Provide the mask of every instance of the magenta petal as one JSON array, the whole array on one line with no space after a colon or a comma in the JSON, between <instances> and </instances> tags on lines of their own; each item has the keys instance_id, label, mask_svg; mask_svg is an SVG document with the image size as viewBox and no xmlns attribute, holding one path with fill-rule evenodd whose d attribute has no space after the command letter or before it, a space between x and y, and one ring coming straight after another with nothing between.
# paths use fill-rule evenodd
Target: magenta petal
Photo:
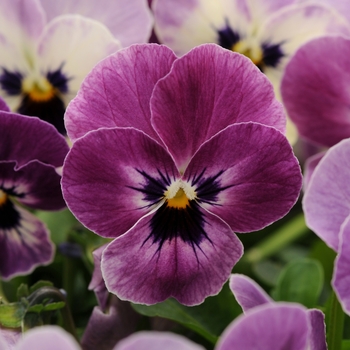
<instances>
[{"instance_id":1,"label":"magenta petal","mask_svg":"<svg viewBox=\"0 0 350 350\"><path fill-rule=\"evenodd\" d=\"M242 244L226 224L210 213L205 213L203 229L206 233L207 237L197 244L183 241L180 237L174 237L161 243L155 240L149 239L152 216L145 217L134 227L130 231L114 240L105 250L102 257L102 271L108 290L122 299L144 304L152 304L163 301L170 297L174 297L181 303L187 305L195 305L201 303L208 296L217 294L221 289L224 283L228 278L232 268L242 255ZM159 231L159 235L165 234Z\"/></svg>"},{"instance_id":2,"label":"magenta petal","mask_svg":"<svg viewBox=\"0 0 350 350\"><path fill-rule=\"evenodd\" d=\"M248 277L244 275L238 274L233 274L230 278L229 286L237 301L242 308L243 312L245 313L249 310L257 306L273 302L273 301L269 296L255 281Z\"/></svg>"},{"instance_id":3,"label":"magenta petal","mask_svg":"<svg viewBox=\"0 0 350 350\"><path fill-rule=\"evenodd\" d=\"M2 111L9 112L10 110L8 106L4 100L0 97L0 111Z\"/></svg>"},{"instance_id":4,"label":"magenta petal","mask_svg":"<svg viewBox=\"0 0 350 350\"><path fill-rule=\"evenodd\" d=\"M307 225L329 246L337 252L339 243L339 234L341 226L344 221L348 216L350 211L350 187L349 180L350 158L350 139L347 139L330 148L317 166L306 189L305 195L303 201L303 208Z\"/></svg>"},{"instance_id":5,"label":"magenta petal","mask_svg":"<svg viewBox=\"0 0 350 350\"><path fill-rule=\"evenodd\" d=\"M304 168L303 185L304 191L305 191L317 166L327 151L323 151L316 154L310 157L305 161Z\"/></svg>"},{"instance_id":6,"label":"magenta petal","mask_svg":"<svg viewBox=\"0 0 350 350\"><path fill-rule=\"evenodd\" d=\"M302 180L300 167L287 140L279 131L274 128L255 123L243 123L230 126L205 143L191 161L183 177L195 180L205 167L204 179L199 181L196 189L199 202L204 208L218 216L230 225L234 232L248 232L260 229L286 215L295 203L299 195ZM217 193L215 196L206 194L205 179L216 179L210 182Z\"/></svg>"},{"instance_id":7,"label":"magenta petal","mask_svg":"<svg viewBox=\"0 0 350 350\"><path fill-rule=\"evenodd\" d=\"M152 124L172 154L178 167L182 169L187 165L189 160L198 149L202 143L229 125L236 123L252 121L276 127L283 132L285 128L286 121L281 104L275 100L272 85L250 60L243 56L222 48L214 44L204 44L192 50L184 56L176 60L170 73L155 86L154 93L151 100Z\"/></svg>"},{"instance_id":8,"label":"magenta petal","mask_svg":"<svg viewBox=\"0 0 350 350\"><path fill-rule=\"evenodd\" d=\"M347 59L350 55L350 40L342 37L323 37L309 42L299 49L286 68L281 87L282 97L289 116L296 125L301 135L309 140L325 146L331 146L345 138L350 137L350 112L349 108L350 100L349 90L350 86L350 67Z\"/></svg>"},{"instance_id":9,"label":"magenta petal","mask_svg":"<svg viewBox=\"0 0 350 350\"><path fill-rule=\"evenodd\" d=\"M152 123L173 156L178 167L183 169L202 143L229 125L236 123L251 121L273 126L284 132L286 120L280 103L275 100L272 86L265 76L260 72L250 60L243 56L227 50L213 44L205 44L194 49L176 61L170 73L156 85L151 101L152 117Z\"/></svg>"},{"instance_id":10,"label":"magenta petal","mask_svg":"<svg viewBox=\"0 0 350 350\"><path fill-rule=\"evenodd\" d=\"M46 265L52 261L54 251L54 247L49 237L49 233L45 225L34 216L20 207L15 205L14 209L19 216L17 224L12 227L3 227L3 221L0 225L0 248L1 252L0 259L0 274L3 279L9 279L18 275L29 274L33 269L39 265Z\"/></svg>"},{"instance_id":11,"label":"magenta petal","mask_svg":"<svg viewBox=\"0 0 350 350\"><path fill-rule=\"evenodd\" d=\"M325 317L321 310L315 309L311 309L307 311L307 315L309 320L310 330L309 343L310 341L310 350L327 350L326 336L325 323Z\"/></svg>"},{"instance_id":12,"label":"magenta petal","mask_svg":"<svg viewBox=\"0 0 350 350\"><path fill-rule=\"evenodd\" d=\"M216 350L230 350L234 349L255 350L279 350L283 349L294 350L306 350L308 338L308 322L306 309L296 304L289 304L278 303L274 304L266 304L255 308L248 313L237 318L223 333L217 345Z\"/></svg>"},{"instance_id":13,"label":"magenta petal","mask_svg":"<svg viewBox=\"0 0 350 350\"><path fill-rule=\"evenodd\" d=\"M338 255L335 261L335 267L333 277L332 284L338 296L339 301L341 304L344 311L350 316L350 297L349 293L350 283L350 225L350 216L348 216L344 222L341 228L340 237L340 243Z\"/></svg>"},{"instance_id":14,"label":"magenta petal","mask_svg":"<svg viewBox=\"0 0 350 350\"><path fill-rule=\"evenodd\" d=\"M178 172L171 158L164 148L140 131L133 129L116 129L101 129L90 133L75 142L64 163L62 181L63 194L68 206L75 216L86 226L100 235L106 237L116 237L123 234L128 230L143 216L152 210L154 202L148 200L144 189L150 177L156 183L160 177L160 173L178 177Z\"/></svg>"},{"instance_id":15,"label":"magenta petal","mask_svg":"<svg viewBox=\"0 0 350 350\"><path fill-rule=\"evenodd\" d=\"M173 333L163 332L155 332L157 331L149 332L144 331L142 332L138 332L119 342L116 347L113 348L113 350L205 350L201 345L196 344L185 337Z\"/></svg>"},{"instance_id":16,"label":"magenta petal","mask_svg":"<svg viewBox=\"0 0 350 350\"><path fill-rule=\"evenodd\" d=\"M71 102L66 111L65 120L68 135L73 141L90 131L103 127L133 127L143 131L158 141L158 136L151 126L150 119L150 99L154 86L158 80L168 73L176 57L172 51L166 47L154 44L144 45L134 45L128 48L121 50L102 61L95 67L82 84L80 91L75 99Z\"/></svg>"},{"instance_id":17,"label":"magenta petal","mask_svg":"<svg viewBox=\"0 0 350 350\"><path fill-rule=\"evenodd\" d=\"M22 115L0 111L0 160L4 160L17 161L19 167L33 160L37 160L43 163L50 164L56 167L62 166L65 157L69 148L63 136L59 134L53 126L35 117L29 117Z\"/></svg>"}]
</instances>

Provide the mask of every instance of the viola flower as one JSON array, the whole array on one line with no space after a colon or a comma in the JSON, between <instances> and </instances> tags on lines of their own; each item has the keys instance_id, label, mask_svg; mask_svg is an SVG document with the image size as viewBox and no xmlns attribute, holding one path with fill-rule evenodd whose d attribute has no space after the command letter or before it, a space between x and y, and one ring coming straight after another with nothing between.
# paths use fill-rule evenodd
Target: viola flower
<instances>
[{"instance_id":1,"label":"viola flower","mask_svg":"<svg viewBox=\"0 0 350 350\"><path fill-rule=\"evenodd\" d=\"M17 275L30 273L36 266L51 262L53 255L53 245L49 238L49 233L45 225L22 206L45 210L57 210L65 207L60 187L60 177L55 168L62 166L64 158L69 150L66 141L51 125L36 118L19 115L2 110L0 114L0 248L1 252L0 259L0 274L3 279L8 279Z\"/></svg>"},{"instance_id":2,"label":"viola flower","mask_svg":"<svg viewBox=\"0 0 350 350\"><path fill-rule=\"evenodd\" d=\"M234 232L248 232L261 229L285 215L295 203L301 187L300 168L288 142L279 130L284 131L285 119L282 106L274 97L273 88L264 75L245 57L211 44L202 45L178 59L168 47L152 44L131 46L112 55L100 62L85 79L77 96L68 107L65 118L68 135L74 141L63 168L62 186L65 200L73 214L88 228L101 236L114 239L102 253L101 270L108 290L124 300L153 305L172 296L185 305L199 304L208 296L218 293L242 253L242 246Z\"/></svg>"},{"instance_id":3,"label":"viola flower","mask_svg":"<svg viewBox=\"0 0 350 350\"><path fill-rule=\"evenodd\" d=\"M54 18L51 22L46 22L45 13L39 1L35 0L5 0L0 2L0 20L2 24L0 28L0 48L1 52L0 61L0 94L9 105L12 111L31 116L37 116L55 126L59 132L65 134L63 115L67 104L76 93L84 77L98 61L120 48L120 44L104 26L96 21L77 15L65 15Z\"/></svg>"},{"instance_id":4,"label":"viola flower","mask_svg":"<svg viewBox=\"0 0 350 350\"><path fill-rule=\"evenodd\" d=\"M335 263L332 284L344 311L350 315L350 300L348 291L350 287L349 282L349 273L350 263L349 258L350 226L349 222L350 190L348 183L350 164L349 160L350 152L350 139L345 139L329 149L325 155L316 167L308 185L303 201L303 207L305 214L306 224L330 247L338 253Z\"/></svg>"},{"instance_id":5,"label":"viola flower","mask_svg":"<svg viewBox=\"0 0 350 350\"><path fill-rule=\"evenodd\" d=\"M350 40L342 37L324 37L310 41L300 48L287 65L281 86L282 98L288 114L297 127L301 136L317 145L331 147L346 138L350 137L350 112L348 107L350 103L350 67L346 59L350 54Z\"/></svg>"}]
</instances>

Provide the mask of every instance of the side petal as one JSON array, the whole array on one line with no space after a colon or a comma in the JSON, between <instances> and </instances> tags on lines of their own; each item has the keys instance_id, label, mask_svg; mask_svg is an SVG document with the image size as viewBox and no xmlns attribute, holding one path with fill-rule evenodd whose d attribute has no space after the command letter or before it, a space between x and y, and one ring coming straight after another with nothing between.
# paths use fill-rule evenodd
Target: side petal
<instances>
[{"instance_id":1,"label":"side petal","mask_svg":"<svg viewBox=\"0 0 350 350\"><path fill-rule=\"evenodd\" d=\"M52 1L41 1L49 21L62 14L79 14L96 20L104 24L121 43L124 48L135 43L142 43L147 42L150 36L152 27L152 17L146 0L118 0L117 2L113 0L104 0L97 2L94 0L77 0L73 2L69 0L61 0L60 2Z\"/></svg>"},{"instance_id":2,"label":"side petal","mask_svg":"<svg viewBox=\"0 0 350 350\"><path fill-rule=\"evenodd\" d=\"M349 90L350 86L350 68L346 58L350 56L350 40L340 37L325 37L310 41L299 49L288 64L282 81L281 90L284 103L290 117L297 126L300 134L309 140L324 146L332 146L343 139L350 136L350 112L349 108L350 100Z\"/></svg>"},{"instance_id":3,"label":"side petal","mask_svg":"<svg viewBox=\"0 0 350 350\"><path fill-rule=\"evenodd\" d=\"M328 349L326 341L325 316L321 310L315 309L307 310L307 315L309 320L310 330L310 350L326 350Z\"/></svg>"},{"instance_id":4,"label":"side petal","mask_svg":"<svg viewBox=\"0 0 350 350\"><path fill-rule=\"evenodd\" d=\"M0 111L0 161L16 161L18 166L22 166L33 160L39 161L43 163L52 165L56 167L62 166L65 157L69 149L68 145L63 136L59 134L55 128L50 124L43 121L35 117L30 117L17 114Z\"/></svg>"},{"instance_id":5,"label":"side petal","mask_svg":"<svg viewBox=\"0 0 350 350\"><path fill-rule=\"evenodd\" d=\"M0 274L3 279L7 280L18 275L30 274L37 266L49 264L53 260L54 247L49 237L49 232L43 223L38 220L35 216L18 206L14 205L10 214L14 213L18 216L18 220L14 225L9 227L0 220L0 245L1 249L0 262Z\"/></svg>"},{"instance_id":6,"label":"side petal","mask_svg":"<svg viewBox=\"0 0 350 350\"><path fill-rule=\"evenodd\" d=\"M115 129L100 129L89 133L75 142L64 163L62 181L63 194L68 206L74 215L86 226L100 235L106 237L116 237L123 234L133 226L140 218L148 213L158 205L166 189L165 178L173 178L179 175L172 160L163 147L143 133L134 129Z\"/></svg>"},{"instance_id":7,"label":"side petal","mask_svg":"<svg viewBox=\"0 0 350 350\"><path fill-rule=\"evenodd\" d=\"M185 337L174 333L150 331L149 332L144 331L138 332L119 342L112 350L147 350L151 349L154 350L196 350L204 350L203 347L191 341Z\"/></svg>"},{"instance_id":8,"label":"side petal","mask_svg":"<svg viewBox=\"0 0 350 350\"><path fill-rule=\"evenodd\" d=\"M216 347L216 350L229 350L236 349L253 350L257 349L262 350L279 350L283 349L294 350L306 350L308 339L308 323L306 309L296 304L289 304L277 303L275 304L266 304L255 308L248 313L240 316L228 326L222 335Z\"/></svg>"},{"instance_id":9,"label":"side petal","mask_svg":"<svg viewBox=\"0 0 350 350\"><path fill-rule=\"evenodd\" d=\"M284 135L274 128L255 123L241 123L228 127L204 144L194 156L184 174L184 178L194 186L198 197L198 201L202 207L218 216L228 223L234 232L242 233L259 230L286 215L298 199L302 182L301 169L290 145Z\"/></svg>"},{"instance_id":10,"label":"side petal","mask_svg":"<svg viewBox=\"0 0 350 350\"><path fill-rule=\"evenodd\" d=\"M32 208L46 210L58 210L65 207L65 203L63 199L60 184L61 176L56 172L55 168L37 161L33 161L20 168L16 168L16 162L6 162L0 161L0 189L9 195L15 197L19 202Z\"/></svg>"},{"instance_id":11,"label":"side petal","mask_svg":"<svg viewBox=\"0 0 350 350\"><path fill-rule=\"evenodd\" d=\"M63 15L56 18L46 26L39 43L38 52L40 59L40 67L43 72L53 72L60 68L63 74L68 80L68 91L72 93L71 98L75 95L78 90L83 79L99 61L121 48L120 44L114 38L107 28L97 21L77 15Z\"/></svg>"},{"instance_id":12,"label":"side petal","mask_svg":"<svg viewBox=\"0 0 350 350\"><path fill-rule=\"evenodd\" d=\"M230 278L229 285L231 290L240 306L241 306L244 313L257 306L273 302L273 301L269 296L255 281L248 277L244 275L238 274L232 274Z\"/></svg>"},{"instance_id":13,"label":"side petal","mask_svg":"<svg viewBox=\"0 0 350 350\"><path fill-rule=\"evenodd\" d=\"M68 107L65 116L65 122L69 137L74 141L91 130L95 130L101 127L133 127L143 131L158 141L158 136L151 126L150 119L150 99L154 86L160 78L164 77L169 71L176 57L172 51L166 47L153 44L148 45L134 45L126 49L121 50L99 63L86 78L77 96Z\"/></svg>"},{"instance_id":14,"label":"side petal","mask_svg":"<svg viewBox=\"0 0 350 350\"><path fill-rule=\"evenodd\" d=\"M350 280L350 275L349 271L350 263L350 254L349 256L350 248L350 216L348 216L341 227L340 236L339 251L335 261L335 266L333 275L332 284L344 311L346 314L350 315L350 298L349 294Z\"/></svg>"},{"instance_id":15,"label":"side petal","mask_svg":"<svg viewBox=\"0 0 350 350\"><path fill-rule=\"evenodd\" d=\"M23 337L18 343L15 350L26 350L31 349L42 350L46 350L50 347L50 350L80 350L80 347L72 335L63 330L61 327L55 326L43 326L34 328L26 332Z\"/></svg>"},{"instance_id":16,"label":"side petal","mask_svg":"<svg viewBox=\"0 0 350 350\"><path fill-rule=\"evenodd\" d=\"M350 185L348 180L349 176L350 162L350 139L342 141L328 150L317 166L306 189L303 201L303 208L305 215L306 224L311 229L329 246L334 250L338 252L339 242L339 234L341 226L344 221L348 216L350 211Z\"/></svg>"},{"instance_id":17,"label":"side petal","mask_svg":"<svg viewBox=\"0 0 350 350\"><path fill-rule=\"evenodd\" d=\"M154 93L151 100L152 124L174 158L177 166L183 170L202 143L229 125L236 123L253 121L274 127L284 132L286 120L281 104L275 99L272 85L250 60L242 55L224 49L214 44L204 44L192 50L186 55L175 61L171 72L155 86Z\"/></svg>"},{"instance_id":18,"label":"side petal","mask_svg":"<svg viewBox=\"0 0 350 350\"><path fill-rule=\"evenodd\" d=\"M232 268L242 255L243 249L242 244L227 225L215 216L209 213L205 213L205 218L201 228L206 235L200 242L185 241L180 237L176 236L161 243L155 237L150 237L152 233L152 215L145 217L135 226L124 235L119 237L109 244L103 253L101 267L107 288L121 299L144 304L154 304L173 297L183 304L191 306L202 303L206 297L217 294L229 277ZM162 237L166 235L165 228L161 225L155 234Z\"/></svg>"}]
</instances>

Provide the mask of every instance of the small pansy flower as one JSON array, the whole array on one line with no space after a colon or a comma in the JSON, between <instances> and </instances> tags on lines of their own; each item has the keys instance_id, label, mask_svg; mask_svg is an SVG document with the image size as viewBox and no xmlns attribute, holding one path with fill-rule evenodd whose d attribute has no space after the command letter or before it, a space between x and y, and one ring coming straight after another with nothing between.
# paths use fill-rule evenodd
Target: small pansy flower
<instances>
[{"instance_id":1,"label":"small pansy flower","mask_svg":"<svg viewBox=\"0 0 350 350\"><path fill-rule=\"evenodd\" d=\"M77 96L68 107L65 118L69 137L73 140L73 146L66 159L63 169L62 186L66 202L73 213L84 225L101 236L114 239L103 252L101 264L102 274L108 290L124 300L147 304L153 304L172 297L187 305L199 304L208 296L218 293L242 253L242 246L234 232L248 232L265 227L286 214L298 198L301 184L300 168L284 135L285 119L282 106L274 97L273 88L264 75L245 57L211 44L202 45L178 59L168 47L148 44L132 46L117 53L100 62L86 78Z\"/></svg>"},{"instance_id":2,"label":"small pansy flower","mask_svg":"<svg viewBox=\"0 0 350 350\"><path fill-rule=\"evenodd\" d=\"M350 303L349 292L350 285L349 280L350 263L349 259L350 249L350 210L350 188L349 184L350 162L350 139L345 139L329 149L316 167L312 175L305 193L303 201L303 206L306 222L309 228L313 230L328 246L338 253L335 263L332 282L333 287L344 310L348 314L350 314Z\"/></svg>"},{"instance_id":3,"label":"small pansy flower","mask_svg":"<svg viewBox=\"0 0 350 350\"><path fill-rule=\"evenodd\" d=\"M0 51L0 94L8 104L12 111L31 116L36 116L53 124L59 132L65 134L63 115L67 104L75 95L84 77L98 61L120 48L120 45L104 25L94 20L77 15L65 15L59 16L48 22L40 2L36 0L5 0L0 2Z\"/></svg>"},{"instance_id":4,"label":"small pansy flower","mask_svg":"<svg viewBox=\"0 0 350 350\"><path fill-rule=\"evenodd\" d=\"M53 245L49 238L49 233L45 225L23 207L25 206L36 209L49 210L57 210L65 207L60 186L60 176L55 169L61 166L68 151L68 147L64 138L55 130L53 126L36 118L19 115L2 110L0 114L0 251L0 274L2 278L7 279L17 275L31 272L36 266L49 263L53 256Z\"/></svg>"}]
</instances>

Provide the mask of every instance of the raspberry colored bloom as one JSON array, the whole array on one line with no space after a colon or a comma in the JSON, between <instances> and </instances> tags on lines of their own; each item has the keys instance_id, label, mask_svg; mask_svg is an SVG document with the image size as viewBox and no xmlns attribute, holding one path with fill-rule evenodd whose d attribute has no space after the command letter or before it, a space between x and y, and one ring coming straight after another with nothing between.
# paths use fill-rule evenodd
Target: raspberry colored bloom
<instances>
[{"instance_id":1,"label":"raspberry colored bloom","mask_svg":"<svg viewBox=\"0 0 350 350\"><path fill-rule=\"evenodd\" d=\"M174 297L186 305L200 304L207 296L217 294L242 254L242 246L234 232L248 232L261 229L285 215L295 203L301 187L300 168L285 137L279 130L284 131L285 119L281 105L275 100L272 87L264 75L245 57L210 43L194 49L186 55L177 59L173 52L165 46L153 45L136 45L120 51L99 63L86 78L78 95L67 108L66 127L74 143L64 163L62 184L65 200L76 217L91 230L104 237L115 238L103 252L101 266L103 276L108 290L122 299L139 303L152 304Z\"/></svg>"}]
</instances>

